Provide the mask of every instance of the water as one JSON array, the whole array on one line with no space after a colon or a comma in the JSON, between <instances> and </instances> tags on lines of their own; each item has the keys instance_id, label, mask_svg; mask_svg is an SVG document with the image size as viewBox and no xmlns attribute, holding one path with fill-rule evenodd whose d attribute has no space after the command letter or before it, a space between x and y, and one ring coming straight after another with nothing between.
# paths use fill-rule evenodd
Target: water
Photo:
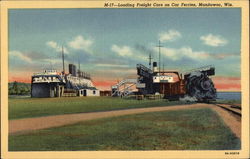
<instances>
[{"instance_id":1,"label":"water","mask_svg":"<svg viewBox=\"0 0 250 159\"><path fill-rule=\"evenodd\" d=\"M241 92L217 92L217 99L232 100L240 100L241 98Z\"/></svg>"}]
</instances>

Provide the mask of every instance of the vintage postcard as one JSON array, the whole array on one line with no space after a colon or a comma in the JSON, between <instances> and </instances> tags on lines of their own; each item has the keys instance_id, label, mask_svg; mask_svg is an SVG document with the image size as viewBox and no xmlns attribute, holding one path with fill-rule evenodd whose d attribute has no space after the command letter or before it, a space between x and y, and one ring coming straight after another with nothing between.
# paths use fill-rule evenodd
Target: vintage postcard
<instances>
[{"instance_id":1,"label":"vintage postcard","mask_svg":"<svg viewBox=\"0 0 250 159\"><path fill-rule=\"evenodd\" d=\"M61 158L201 158L249 158L249 2L245 0L235 1L140 1L107 1L0 1L1 7L1 158L5 159L28 158L44 158L48 159Z\"/></svg>"}]
</instances>

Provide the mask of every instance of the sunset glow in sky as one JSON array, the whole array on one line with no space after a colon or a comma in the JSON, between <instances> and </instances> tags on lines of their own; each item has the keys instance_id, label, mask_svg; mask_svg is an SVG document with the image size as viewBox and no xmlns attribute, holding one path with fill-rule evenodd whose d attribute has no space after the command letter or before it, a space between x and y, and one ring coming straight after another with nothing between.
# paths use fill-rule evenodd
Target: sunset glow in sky
<instances>
[{"instance_id":1,"label":"sunset glow in sky","mask_svg":"<svg viewBox=\"0 0 250 159\"><path fill-rule=\"evenodd\" d=\"M158 61L158 49L156 46L161 39L163 47L161 50L161 61L165 69L176 69L182 72L195 68L208 65L214 65L216 69L216 75L212 77L217 90L232 91L239 91L241 78L240 66L241 26L241 10L237 8L205 8L201 9L181 8L177 9L171 8L163 8L161 9L50 9L13 9L9 10L9 81L17 81L30 83L32 74L47 68L52 68L62 71L61 48L63 45L65 54L66 66L70 63L78 64L78 58L81 63L81 70L90 73L94 83L99 89L110 89L110 86L125 78L136 78L136 64L141 63L148 67L148 56L151 52L154 61Z\"/></svg>"}]
</instances>

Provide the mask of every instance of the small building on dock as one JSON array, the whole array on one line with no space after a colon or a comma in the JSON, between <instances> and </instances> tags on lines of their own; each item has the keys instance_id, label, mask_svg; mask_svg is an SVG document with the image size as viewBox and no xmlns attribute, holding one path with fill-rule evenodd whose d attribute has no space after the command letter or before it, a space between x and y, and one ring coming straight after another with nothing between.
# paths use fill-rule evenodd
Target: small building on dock
<instances>
[{"instance_id":1,"label":"small building on dock","mask_svg":"<svg viewBox=\"0 0 250 159\"><path fill-rule=\"evenodd\" d=\"M100 91L94 87L90 88L92 87L88 88L79 89L78 95L81 96L100 96Z\"/></svg>"}]
</instances>

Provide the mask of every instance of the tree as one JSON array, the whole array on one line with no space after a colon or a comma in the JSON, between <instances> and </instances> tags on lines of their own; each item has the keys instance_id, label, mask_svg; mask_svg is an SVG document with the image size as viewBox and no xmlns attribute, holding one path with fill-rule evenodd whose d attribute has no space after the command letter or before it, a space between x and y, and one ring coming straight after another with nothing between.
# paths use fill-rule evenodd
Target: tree
<instances>
[{"instance_id":1,"label":"tree","mask_svg":"<svg viewBox=\"0 0 250 159\"><path fill-rule=\"evenodd\" d=\"M10 84L9 85L9 95L29 95L31 90L30 85L25 83L19 83L16 81Z\"/></svg>"},{"instance_id":2,"label":"tree","mask_svg":"<svg viewBox=\"0 0 250 159\"><path fill-rule=\"evenodd\" d=\"M17 81L14 81L13 84L12 89L14 90L14 94L17 94L18 90L18 86Z\"/></svg>"}]
</instances>

